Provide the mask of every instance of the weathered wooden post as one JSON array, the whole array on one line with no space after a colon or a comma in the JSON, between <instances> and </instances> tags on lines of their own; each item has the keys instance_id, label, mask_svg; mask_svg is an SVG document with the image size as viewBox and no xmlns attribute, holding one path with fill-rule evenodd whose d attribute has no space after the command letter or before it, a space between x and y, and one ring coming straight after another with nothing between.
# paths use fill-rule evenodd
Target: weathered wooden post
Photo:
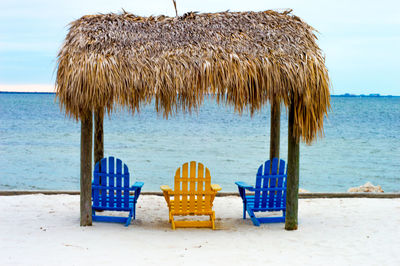
<instances>
[{"instance_id":1,"label":"weathered wooden post","mask_svg":"<svg viewBox=\"0 0 400 266\"><path fill-rule=\"evenodd\" d=\"M94 130L94 165L101 160L104 156L104 137L103 126L104 114L104 110L103 108L99 108L95 110L94 115L94 125L95 123Z\"/></svg>"},{"instance_id":2,"label":"weathered wooden post","mask_svg":"<svg viewBox=\"0 0 400 266\"><path fill-rule=\"evenodd\" d=\"M272 100L271 103L271 113L270 128L271 126L270 133L270 157L271 163L273 158L279 158L280 138L280 102L276 100Z\"/></svg>"},{"instance_id":3,"label":"weathered wooden post","mask_svg":"<svg viewBox=\"0 0 400 266\"><path fill-rule=\"evenodd\" d=\"M92 226L91 195L91 186L92 164L92 143L93 125L93 121L92 112L88 109L81 118L81 150L80 179L80 226Z\"/></svg>"},{"instance_id":4,"label":"weathered wooden post","mask_svg":"<svg viewBox=\"0 0 400 266\"><path fill-rule=\"evenodd\" d=\"M288 151L287 186L287 192L286 213L285 230L297 230L298 224L298 201L299 179L299 137L295 137L294 126L294 120L295 105L293 97L289 107L288 135Z\"/></svg>"}]
</instances>

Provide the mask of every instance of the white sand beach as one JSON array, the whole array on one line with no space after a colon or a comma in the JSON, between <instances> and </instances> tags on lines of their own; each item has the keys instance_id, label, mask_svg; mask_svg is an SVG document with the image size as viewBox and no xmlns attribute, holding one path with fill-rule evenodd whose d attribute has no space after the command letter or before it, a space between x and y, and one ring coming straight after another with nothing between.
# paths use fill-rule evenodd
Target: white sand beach
<instances>
[{"instance_id":1,"label":"white sand beach","mask_svg":"<svg viewBox=\"0 0 400 266\"><path fill-rule=\"evenodd\" d=\"M183 229L171 230L168 220L168 210L163 198L159 196L141 196L138 202L137 217L128 228L120 224L95 222L91 227L79 227L79 195L39 195L5 196L0 196L0 265L109 265L114 264L141 265L254 265L262 263L266 264L301 265L400 265L400 199L301 199L299 203L299 229L295 231L284 231L284 224L264 224L259 227L253 226L250 220L241 220L242 206L240 198L235 196L217 197L214 204L217 220L217 230L205 229Z\"/></svg>"}]
</instances>

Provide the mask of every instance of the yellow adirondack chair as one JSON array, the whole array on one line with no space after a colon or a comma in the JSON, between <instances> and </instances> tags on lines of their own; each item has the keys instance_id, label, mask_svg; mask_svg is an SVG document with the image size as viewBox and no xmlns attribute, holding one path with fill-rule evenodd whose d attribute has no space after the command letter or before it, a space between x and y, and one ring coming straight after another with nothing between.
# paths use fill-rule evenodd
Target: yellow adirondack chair
<instances>
[{"instance_id":1,"label":"yellow adirondack chair","mask_svg":"<svg viewBox=\"0 0 400 266\"><path fill-rule=\"evenodd\" d=\"M208 168L205 168L203 164L192 161L190 163L186 163L176 170L174 187L174 191L167 185L160 186L165 198L169 209L169 220L173 230L177 227L210 227L215 230L215 213L212 209L214 199L216 194L222 188L216 184L211 184L211 176ZM210 221L205 220L201 221L197 220L185 221L175 221L173 216L210 216Z\"/></svg>"}]
</instances>

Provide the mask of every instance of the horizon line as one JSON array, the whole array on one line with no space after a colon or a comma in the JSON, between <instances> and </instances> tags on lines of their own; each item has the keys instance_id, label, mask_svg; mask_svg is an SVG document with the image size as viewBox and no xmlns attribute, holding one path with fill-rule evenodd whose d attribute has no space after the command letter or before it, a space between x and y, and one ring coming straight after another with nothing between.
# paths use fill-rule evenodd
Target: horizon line
<instances>
[{"instance_id":1,"label":"horizon line","mask_svg":"<svg viewBox=\"0 0 400 266\"><path fill-rule=\"evenodd\" d=\"M55 89L55 85L49 84L0 84L0 92L5 93L56 93ZM369 96L375 94L380 94L378 95L382 97L389 96L400 96L400 93L399 95L387 94L383 94L375 92L366 92L358 94L346 92L339 94L329 94L332 96L343 96L346 94L348 94L352 96Z\"/></svg>"}]
</instances>

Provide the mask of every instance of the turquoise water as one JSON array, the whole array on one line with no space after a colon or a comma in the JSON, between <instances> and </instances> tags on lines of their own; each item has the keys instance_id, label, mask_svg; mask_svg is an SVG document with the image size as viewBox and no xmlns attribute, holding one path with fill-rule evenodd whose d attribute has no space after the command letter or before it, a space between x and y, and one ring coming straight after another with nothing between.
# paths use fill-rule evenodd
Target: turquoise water
<instances>
[{"instance_id":1,"label":"turquoise water","mask_svg":"<svg viewBox=\"0 0 400 266\"><path fill-rule=\"evenodd\" d=\"M201 161L210 169L213 181L221 185L224 191L237 191L233 181L241 180L253 183L258 166L269 157L269 106L251 118L249 114L236 115L231 108L217 105L214 100L208 99L197 114L180 114L167 120L155 114L153 106L146 106L139 115L132 116L124 111L116 113L104 121L104 129L105 155L113 155L122 159L128 166L133 177L137 180L145 182L143 189L147 191L158 191L161 184L172 185L175 171L182 163L191 160ZM400 192L400 97L386 98L350 98L332 97L332 109L325 123L325 137L314 142L312 146L302 144L300 150L300 187L312 191L342 192L353 186L360 186L368 181L381 185L386 192ZM75 190L79 190L80 136L80 124L64 116L55 100L54 94L10 94L0 93L0 190ZM287 115L283 110L281 121L281 158L287 159Z\"/></svg>"}]
</instances>

